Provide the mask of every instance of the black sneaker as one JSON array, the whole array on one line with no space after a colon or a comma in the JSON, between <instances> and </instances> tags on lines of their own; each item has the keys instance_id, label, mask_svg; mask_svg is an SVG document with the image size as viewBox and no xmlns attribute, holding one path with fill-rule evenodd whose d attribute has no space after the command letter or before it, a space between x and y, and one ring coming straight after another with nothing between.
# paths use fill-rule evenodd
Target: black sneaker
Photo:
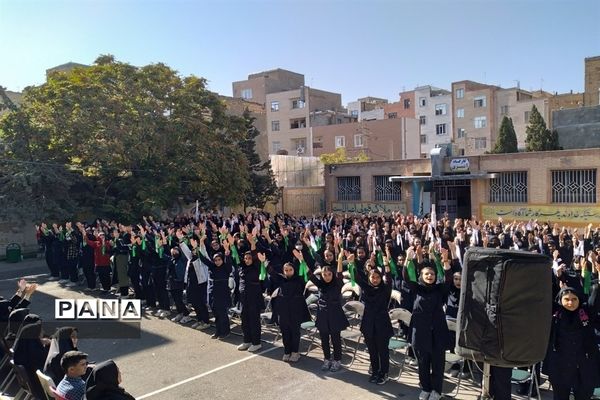
<instances>
[{"instance_id":1,"label":"black sneaker","mask_svg":"<svg viewBox=\"0 0 600 400\"><path fill-rule=\"evenodd\" d=\"M379 374L375 373L373 373L370 378L369 381L371 383L377 383L377 382L379 378Z\"/></svg>"},{"instance_id":2,"label":"black sneaker","mask_svg":"<svg viewBox=\"0 0 600 400\"><path fill-rule=\"evenodd\" d=\"M210 338L213 339L219 339L219 335L215 333L216 334L211 335Z\"/></svg>"},{"instance_id":3,"label":"black sneaker","mask_svg":"<svg viewBox=\"0 0 600 400\"><path fill-rule=\"evenodd\" d=\"M389 379L388 374L380 374L377 379L376 383L379 385L384 385Z\"/></svg>"}]
</instances>

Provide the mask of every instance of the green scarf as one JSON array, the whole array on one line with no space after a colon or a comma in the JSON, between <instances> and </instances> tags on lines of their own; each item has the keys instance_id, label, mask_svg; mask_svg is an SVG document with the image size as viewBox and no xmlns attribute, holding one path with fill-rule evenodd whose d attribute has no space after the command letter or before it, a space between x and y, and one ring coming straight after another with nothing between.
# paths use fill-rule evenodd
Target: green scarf
<instances>
[{"instance_id":1,"label":"green scarf","mask_svg":"<svg viewBox=\"0 0 600 400\"><path fill-rule=\"evenodd\" d=\"M142 240L142 251L145 251L147 246L146 244L146 240L145 235Z\"/></svg>"},{"instance_id":2,"label":"green scarf","mask_svg":"<svg viewBox=\"0 0 600 400\"><path fill-rule=\"evenodd\" d=\"M318 235L315 239L315 243L316 243L317 250L320 250L322 247L322 238L319 236Z\"/></svg>"},{"instance_id":3,"label":"green scarf","mask_svg":"<svg viewBox=\"0 0 600 400\"><path fill-rule=\"evenodd\" d=\"M409 278L409 281L416 282L417 282L416 268L415 265L414 260L409 260L407 266L407 270Z\"/></svg>"},{"instance_id":4,"label":"green scarf","mask_svg":"<svg viewBox=\"0 0 600 400\"><path fill-rule=\"evenodd\" d=\"M299 275L303 277L306 284L307 281L308 283L308 267L305 261L303 259L300 263L299 270Z\"/></svg>"},{"instance_id":5,"label":"green scarf","mask_svg":"<svg viewBox=\"0 0 600 400\"><path fill-rule=\"evenodd\" d=\"M240 263L240 259L239 254L237 250L237 248L235 244L232 244L230 247L232 257L237 265L241 264Z\"/></svg>"},{"instance_id":6,"label":"green scarf","mask_svg":"<svg viewBox=\"0 0 600 400\"><path fill-rule=\"evenodd\" d=\"M169 235L168 238L168 243L169 247L171 247L172 241L172 235Z\"/></svg>"},{"instance_id":7,"label":"green scarf","mask_svg":"<svg viewBox=\"0 0 600 400\"><path fill-rule=\"evenodd\" d=\"M356 284L356 275L355 277L356 272L356 268L354 263L349 263L348 265L348 269L350 274L351 280L351 285L354 287Z\"/></svg>"},{"instance_id":8,"label":"green scarf","mask_svg":"<svg viewBox=\"0 0 600 400\"><path fill-rule=\"evenodd\" d=\"M266 267L264 262L261 262L260 265L260 270L259 279L260 281L264 281L266 277Z\"/></svg>"},{"instance_id":9,"label":"green scarf","mask_svg":"<svg viewBox=\"0 0 600 400\"><path fill-rule=\"evenodd\" d=\"M437 281L439 282L443 282L444 276L445 275L443 265L441 261L441 256L438 252L434 252L435 266L436 264L437 274Z\"/></svg>"},{"instance_id":10,"label":"green scarf","mask_svg":"<svg viewBox=\"0 0 600 400\"><path fill-rule=\"evenodd\" d=\"M103 243L102 246L101 250L101 254L104 255L106 254L106 250L105 243Z\"/></svg>"},{"instance_id":11,"label":"green scarf","mask_svg":"<svg viewBox=\"0 0 600 400\"><path fill-rule=\"evenodd\" d=\"M390 258L389 262L390 268L390 269L392 276L397 277L398 273L396 264L394 260Z\"/></svg>"},{"instance_id":12,"label":"green scarf","mask_svg":"<svg viewBox=\"0 0 600 400\"><path fill-rule=\"evenodd\" d=\"M157 238L155 240L155 250L161 260L163 257L164 249L162 245L160 244L160 240L161 239Z\"/></svg>"},{"instance_id":13,"label":"green scarf","mask_svg":"<svg viewBox=\"0 0 600 400\"><path fill-rule=\"evenodd\" d=\"M583 279L584 277L583 288L584 294L588 295L590 294L591 284L591 271L589 271L586 266L582 269L582 273Z\"/></svg>"},{"instance_id":14,"label":"green scarf","mask_svg":"<svg viewBox=\"0 0 600 400\"><path fill-rule=\"evenodd\" d=\"M289 245L289 240L288 236L284 236L284 241L285 249L287 252Z\"/></svg>"},{"instance_id":15,"label":"green scarf","mask_svg":"<svg viewBox=\"0 0 600 400\"><path fill-rule=\"evenodd\" d=\"M131 252L132 257L136 257L136 251L137 245L132 245Z\"/></svg>"},{"instance_id":16,"label":"green scarf","mask_svg":"<svg viewBox=\"0 0 600 400\"><path fill-rule=\"evenodd\" d=\"M381 267L384 267L384 263L383 258L382 251L377 251L376 254L377 261L377 265Z\"/></svg>"}]
</instances>

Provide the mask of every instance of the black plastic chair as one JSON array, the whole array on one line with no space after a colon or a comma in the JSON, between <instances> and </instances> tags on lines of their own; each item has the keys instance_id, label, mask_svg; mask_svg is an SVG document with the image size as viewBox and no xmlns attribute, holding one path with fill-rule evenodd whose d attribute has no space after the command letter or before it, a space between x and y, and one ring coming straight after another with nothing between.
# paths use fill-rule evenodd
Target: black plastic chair
<instances>
[{"instance_id":1,"label":"black plastic chair","mask_svg":"<svg viewBox=\"0 0 600 400\"><path fill-rule=\"evenodd\" d=\"M18 383L20 387L20 389L15 396L13 400L33 400L35 399L27 373L24 366L15 364L13 359L10 362L12 368L14 372Z\"/></svg>"}]
</instances>

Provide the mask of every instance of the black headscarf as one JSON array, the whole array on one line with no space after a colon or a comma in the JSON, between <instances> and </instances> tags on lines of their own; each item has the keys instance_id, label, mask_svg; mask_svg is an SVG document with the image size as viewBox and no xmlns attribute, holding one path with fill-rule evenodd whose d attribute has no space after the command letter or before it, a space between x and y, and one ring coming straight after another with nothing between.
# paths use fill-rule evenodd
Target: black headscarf
<instances>
[{"instance_id":1,"label":"black headscarf","mask_svg":"<svg viewBox=\"0 0 600 400\"><path fill-rule=\"evenodd\" d=\"M55 382L63 379L65 373L61 366L61 359L64 354L69 351L76 351L77 349L73 344L71 336L74 331L78 330L73 327L60 327L52 337L52 341L50 347L44 366L44 373L52 377Z\"/></svg>"},{"instance_id":2,"label":"black headscarf","mask_svg":"<svg viewBox=\"0 0 600 400\"><path fill-rule=\"evenodd\" d=\"M4 300L0 300L0 323L5 322L7 322L9 317L10 311L10 301L6 300L2 299Z\"/></svg>"},{"instance_id":3,"label":"black headscarf","mask_svg":"<svg viewBox=\"0 0 600 400\"><path fill-rule=\"evenodd\" d=\"M11 344L13 343L23 322L25 317L29 314L29 308L19 308L11 312L8 320L8 324L6 332L5 339Z\"/></svg>"},{"instance_id":4,"label":"black headscarf","mask_svg":"<svg viewBox=\"0 0 600 400\"><path fill-rule=\"evenodd\" d=\"M134 399L133 396L129 395L124 389L119 386L118 377L119 370L113 360L107 360L95 366L87 380L86 385L86 393L85 398L88 400L102 400L108 398Z\"/></svg>"}]
</instances>

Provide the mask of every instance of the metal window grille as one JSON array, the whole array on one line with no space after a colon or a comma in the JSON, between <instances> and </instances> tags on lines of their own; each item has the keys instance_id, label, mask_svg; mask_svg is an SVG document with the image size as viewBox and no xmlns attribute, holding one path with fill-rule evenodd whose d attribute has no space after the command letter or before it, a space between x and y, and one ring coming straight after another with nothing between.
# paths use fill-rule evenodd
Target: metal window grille
<instances>
[{"instance_id":1,"label":"metal window grille","mask_svg":"<svg viewBox=\"0 0 600 400\"><path fill-rule=\"evenodd\" d=\"M597 179L597 169L587 169L585 170L566 170L552 171L552 203L596 203Z\"/></svg>"},{"instance_id":2,"label":"metal window grille","mask_svg":"<svg viewBox=\"0 0 600 400\"><path fill-rule=\"evenodd\" d=\"M490 203L526 203L528 198L527 175L527 171L515 171L513 172L502 172L498 178L494 178L490 180Z\"/></svg>"},{"instance_id":3,"label":"metal window grille","mask_svg":"<svg viewBox=\"0 0 600 400\"><path fill-rule=\"evenodd\" d=\"M337 187L338 191L337 196L338 201L360 201L361 199L360 177L356 176L351 177L337 177Z\"/></svg>"},{"instance_id":4,"label":"metal window grille","mask_svg":"<svg viewBox=\"0 0 600 400\"><path fill-rule=\"evenodd\" d=\"M375 201L401 201L401 182L389 182L389 176L373 176L374 197Z\"/></svg>"}]
</instances>

